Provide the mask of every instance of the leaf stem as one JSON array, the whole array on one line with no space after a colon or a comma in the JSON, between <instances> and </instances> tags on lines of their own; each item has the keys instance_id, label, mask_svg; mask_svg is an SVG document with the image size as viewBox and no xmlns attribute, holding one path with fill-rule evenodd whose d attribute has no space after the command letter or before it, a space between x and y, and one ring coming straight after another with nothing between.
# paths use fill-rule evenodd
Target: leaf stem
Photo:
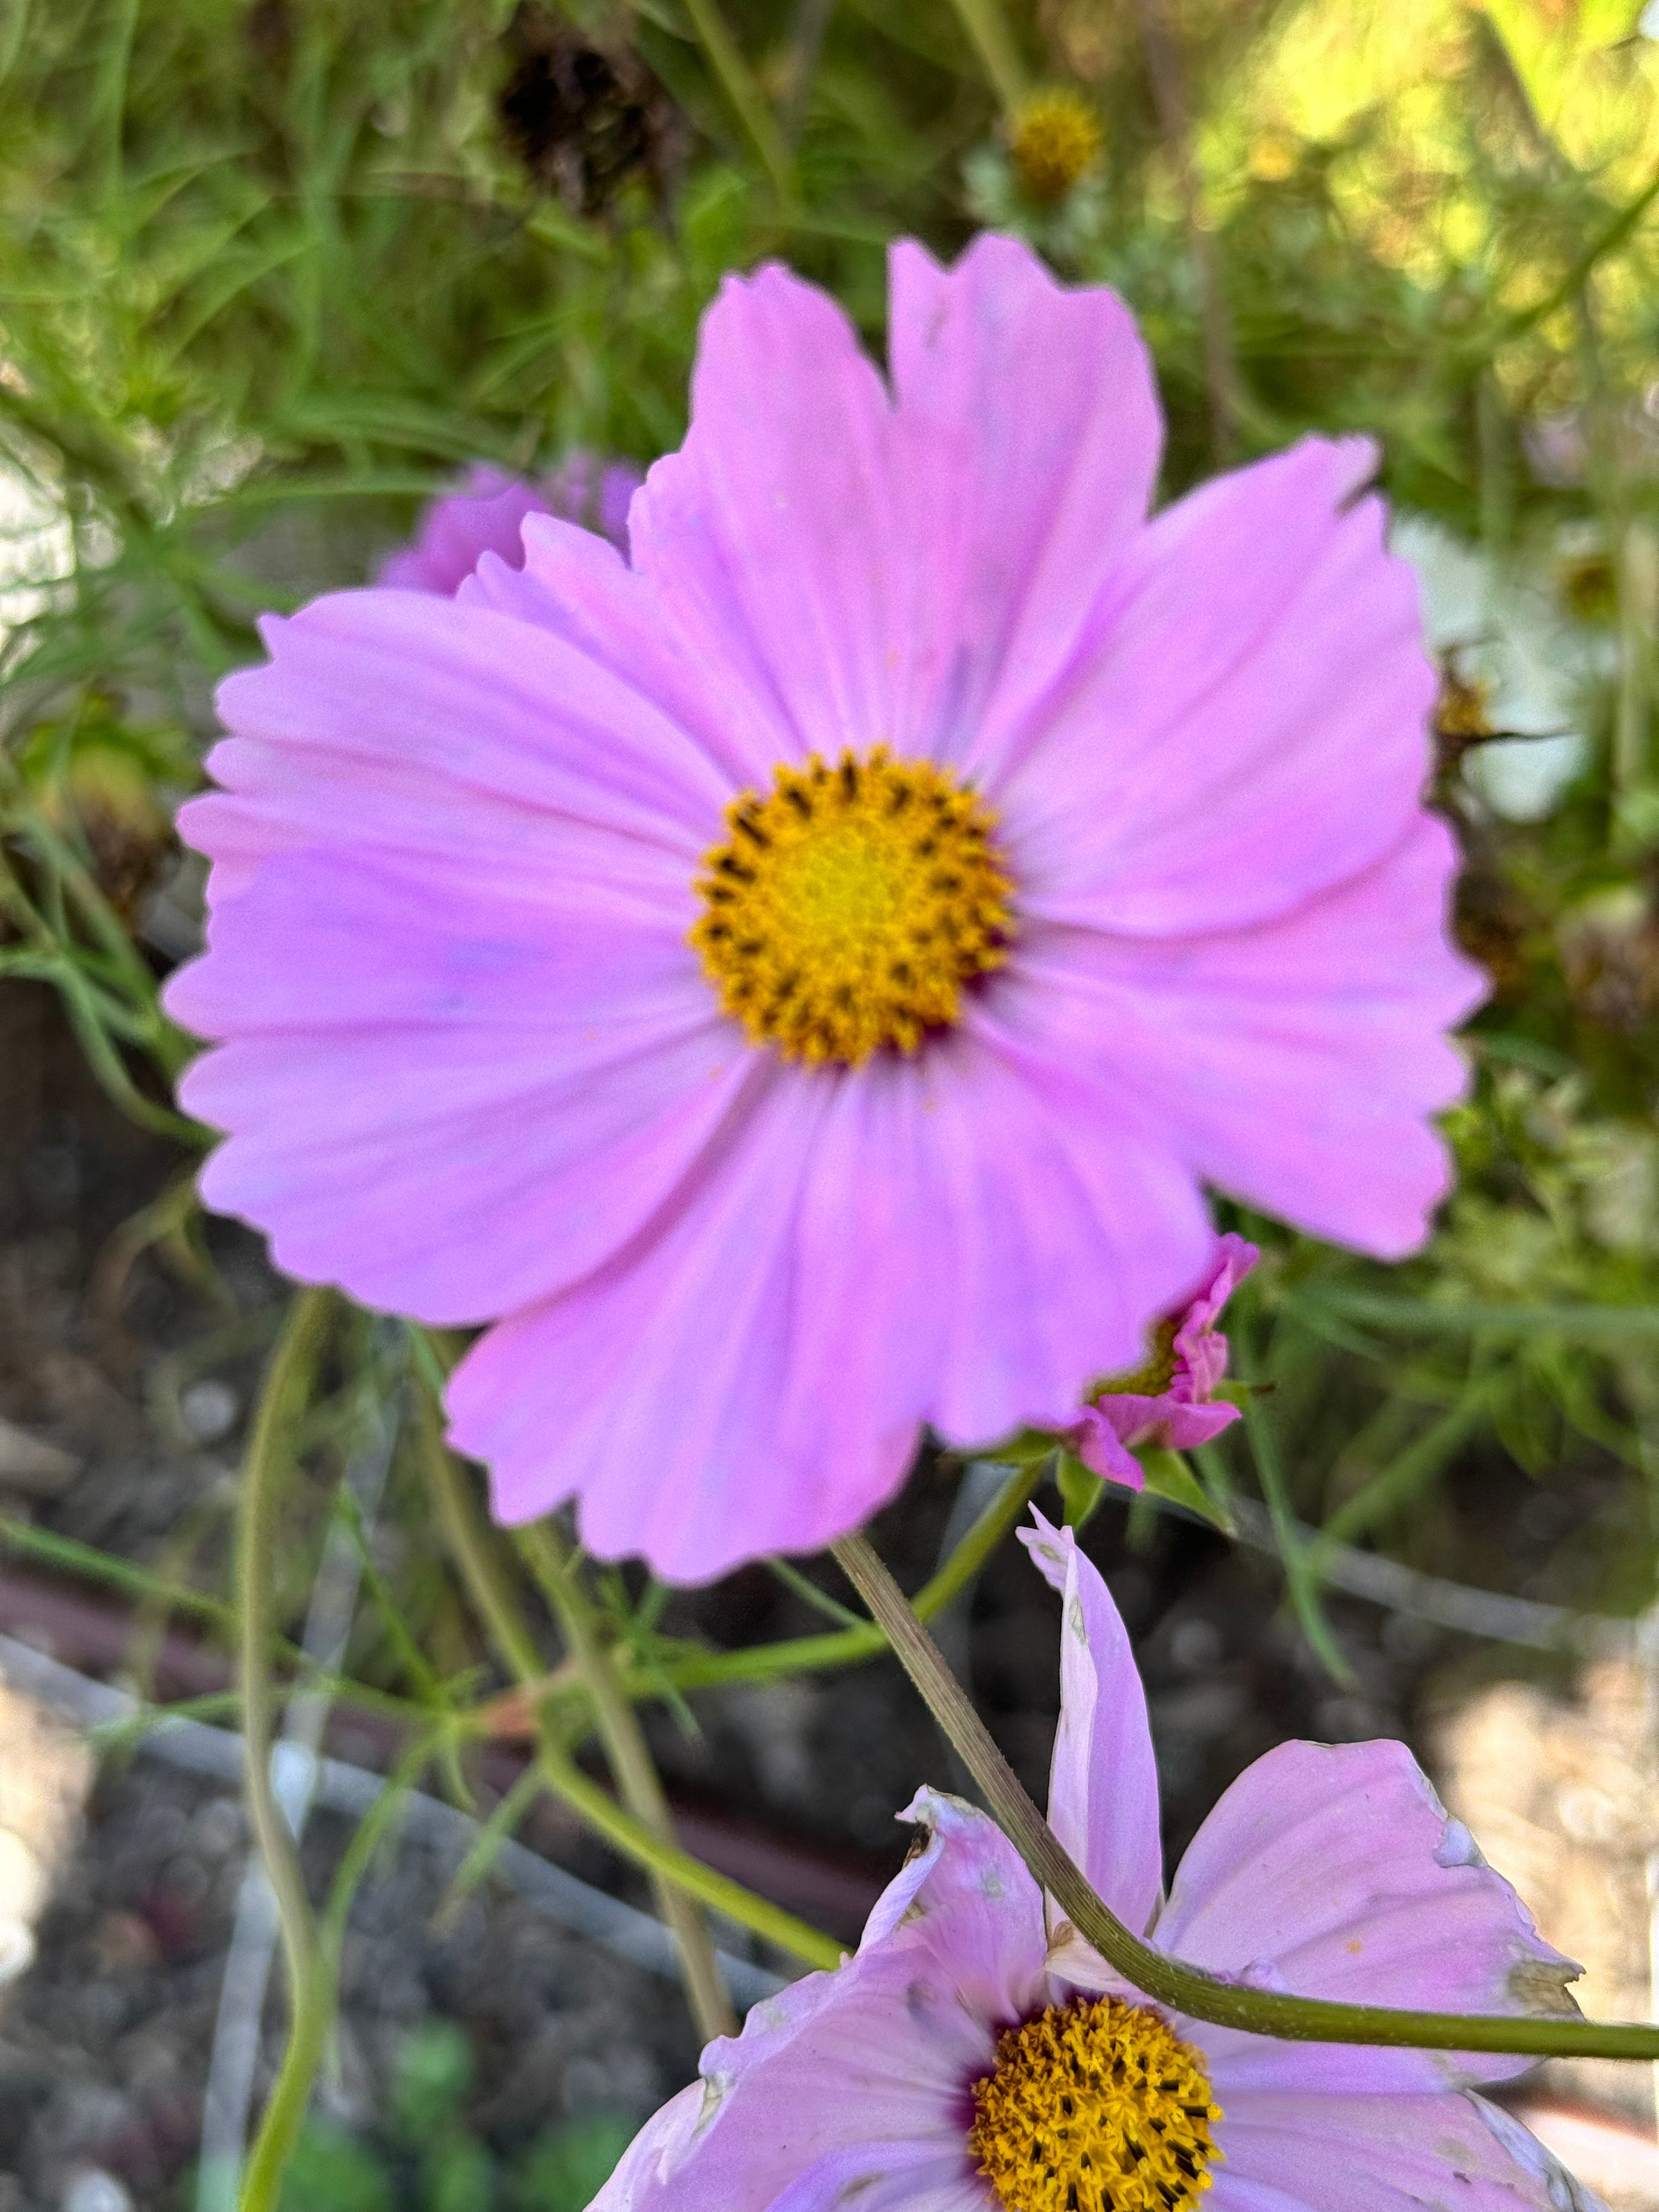
<instances>
[{"instance_id":1,"label":"leaf stem","mask_svg":"<svg viewBox=\"0 0 1659 2212\"><path fill-rule=\"evenodd\" d=\"M1659 2058L1659 2026L1597 2022L1581 2019L1470 2015L1350 2005L1253 1989L1220 1979L1154 1949L1135 1937L1102 1901L1065 1851L1020 1784L929 1636L866 1539L853 1535L833 1547L838 1562L886 1632L894 1651L966 1764L992 1813L1041 1887L1053 1897L1082 1936L1139 1990L1192 2018L1285 2039L1534 2055L1592 2056L1645 2061Z\"/></svg>"}]
</instances>

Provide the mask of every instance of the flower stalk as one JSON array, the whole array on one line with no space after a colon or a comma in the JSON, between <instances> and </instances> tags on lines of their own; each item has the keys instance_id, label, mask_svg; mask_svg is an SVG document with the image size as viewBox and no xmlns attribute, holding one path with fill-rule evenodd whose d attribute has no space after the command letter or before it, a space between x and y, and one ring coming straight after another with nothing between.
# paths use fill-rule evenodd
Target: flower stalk
<instances>
[{"instance_id":1,"label":"flower stalk","mask_svg":"<svg viewBox=\"0 0 1659 2212\"><path fill-rule=\"evenodd\" d=\"M990 1812L1033 1875L1086 1942L1144 1994L1194 2019L1284 2039L1547 2056L1600 2057L1650 2062L1659 2058L1659 2026L1591 2021L1578 2018L1470 2015L1345 2004L1248 1988L1184 1965L1141 1942L1106 1906L1069 1857L1011 1769L924 1626L865 1537L853 1535L833 1547L837 1561L887 1635L892 1649L971 1773Z\"/></svg>"}]
</instances>

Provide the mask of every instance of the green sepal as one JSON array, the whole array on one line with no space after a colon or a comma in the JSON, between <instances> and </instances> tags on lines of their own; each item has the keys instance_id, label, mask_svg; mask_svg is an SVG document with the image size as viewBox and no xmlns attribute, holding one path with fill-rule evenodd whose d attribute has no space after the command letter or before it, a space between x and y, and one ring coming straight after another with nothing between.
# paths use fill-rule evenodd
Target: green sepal
<instances>
[{"instance_id":1,"label":"green sepal","mask_svg":"<svg viewBox=\"0 0 1659 2212\"><path fill-rule=\"evenodd\" d=\"M1144 1447L1135 1454L1144 1473L1146 1492L1200 1518L1231 1537L1237 1534L1236 1524L1223 1504L1206 1491L1180 1453L1156 1447Z\"/></svg>"},{"instance_id":2,"label":"green sepal","mask_svg":"<svg viewBox=\"0 0 1659 2212\"><path fill-rule=\"evenodd\" d=\"M1057 1451L1054 1479L1062 1501L1064 1525L1076 1531L1080 1530L1100 1505L1107 1485L1073 1454L1062 1447Z\"/></svg>"}]
</instances>

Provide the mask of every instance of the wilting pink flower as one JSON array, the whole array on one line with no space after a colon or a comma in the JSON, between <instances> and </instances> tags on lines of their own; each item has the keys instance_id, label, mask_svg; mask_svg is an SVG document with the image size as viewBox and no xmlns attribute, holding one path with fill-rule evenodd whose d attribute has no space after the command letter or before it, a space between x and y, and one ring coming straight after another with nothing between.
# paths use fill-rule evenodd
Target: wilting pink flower
<instances>
[{"instance_id":1,"label":"wilting pink flower","mask_svg":"<svg viewBox=\"0 0 1659 2212\"><path fill-rule=\"evenodd\" d=\"M855 1957L754 2008L739 2038L709 2044L696 2081L647 2123L595 2202L595 2212L1387 2212L1457 2206L1463 2212L1583 2212L1595 2203L1517 2123L1469 2088L1522 2072L1525 2059L1273 2040L1203 2023L1149 2002L1074 1935L990 1820L957 1799L923 1790L907 1813L926 1843L876 1905ZM1141 1685L1109 1593L1071 1537L1040 1521L1024 1540L1063 1601L1060 1712L1048 1814L1063 1844L1116 1915L1159 1949L1249 1985L1349 2002L1511 2014L1572 2009L1564 1987L1578 1970L1544 1943L1510 1885L1491 1869L1400 1742L1280 1745L1236 1780L1203 1826L1164 1899L1156 1774Z\"/></svg>"},{"instance_id":2,"label":"wilting pink flower","mask_svg":"<svg viewBox=\"0 0 1659 2212\"><path fill-rule=\"evenodd\" d=\"M1151 1357L1140 1369L1100 1386L1067 1431L1067 1440L1082 1462L1097 1475L1139 1491L1145 1477L1132 1449L1147 1443L1177 1450L1209 1442L1237 1417L1237 1407L1212 1398L1228 1368L1228 1340L1214 1325L1232 1291L1261 1257L1257 1248L1233 1232L1220 1237L1201 1285L1183 1307L1157 1325Z\"/></svg>"},{"instance_id":3,"label":"wilting pink flower","mask_svg":"<svg viewBox=\"0 0 1659 2212\"><path fill-rule=\"evenodd\" d=\"M1088 1377L1125 1367L1211 1253L1206 1181L1324 1235L1387 1254L1416 1244L1447 1174L1428 1116L1461 1090L1462 1064L1442 1034L1478 994L1443 929L1453 846L1419 804L1436 676L1421 647L1412 574L1386 554L1368 443L1315 441L1213 482L1148 524L1161 429L1149 364L1127 310L1106 290L1061 289L1020 244L984 237L948 272L913 244L893 252L890 390L834 302L775 265L727 283L704 321L685 446L654 465L629 512L629 555L551 517L524 519L522 571L486 553L452 601L380 589L336 594L263 629L270 661L225 683L215 794L185 810L185 834L214 860L208 955L171 986L173 1014L219 1045L185 1079L190 1109L228 1133L203 1183L209 1202L266 1227L284 1268L440 1324L493 1323L451 1379L453 1436L493 1469L497 1511L518 1521L579 1494L585 1543L693 1580L768 1551L811 1548L860 1522L901 1481L925 1423L957 1443L1072 1421Z\"/></svg>"},{"instance_id":4,"label":"wilting pink flower","mask_svg":"<svg viewBox=\"0 0 1659 2212\"><path fill-rule=\"evenodd\" d=\"M377 580L382 586L452 596L488 550L516 569L523 565L522 525L526 515L549 514L591 527L625 552L628 506L641 479L637 471L622 463L602 464L576 450L551 475L535 480L514 477L485 463L468 470L457 489L431 501L422 514L414 540L386 560Z\"/></svg>"}]
</instances>

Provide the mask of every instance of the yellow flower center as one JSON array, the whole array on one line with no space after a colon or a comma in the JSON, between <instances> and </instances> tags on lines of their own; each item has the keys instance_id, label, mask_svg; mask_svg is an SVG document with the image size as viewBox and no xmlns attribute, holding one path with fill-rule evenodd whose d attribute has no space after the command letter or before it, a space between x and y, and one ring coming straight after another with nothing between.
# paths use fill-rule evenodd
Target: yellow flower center
<instances>
[{"instance_id":1,"label":"yellow flower center","mask_svg":"<svg viewBox=\"0 0 1659 2212\"><path fill-rule=\"evenodd\" d=\"M1036 94L1023 104L1015 117L1009 155L1020 181L1031 198L1044 204L1058 204L1097 161L1103 147L1100 126L1093 109L1076 93L1060 89Z\"/></svg>"},{"instance_id":2,"label":"yellow flower center","mask_svg":"<svg viewBox=\"0 0 1659 2212\"><path fill-rule=\"evenodd\" d=\"M1210 2130L1221 2117L1200 2058L1155 2011L1109 1997L1055 2007L999 2037L994 2070L973 2086L976 2116L967 2145L1006 2212L1186 2212L1211 2185L1210 2163L1218 2156Z\"/></svg>"},{"instance_id":3,"label":"yellow flower center","mask_svg":"<svg viewBox=\"0 0 1659 2212\"><path fill-rule=\"evenodd\" d=\"M994 816L946 771L926 761L898 761L880 746L861 758L848 750L832 769L815 754L801 769L778 767L770 794L743 793L726 811L731 838L707 854L696 886L705 906L690 936L723 1004L756 1043L772 1043L788 1060L858 1066L884 1047L914 1053L927 1034L957 1020L964 984L1001 964L1012 928L1009 884L993 842Z\"/></svg>"}]
</instances>

